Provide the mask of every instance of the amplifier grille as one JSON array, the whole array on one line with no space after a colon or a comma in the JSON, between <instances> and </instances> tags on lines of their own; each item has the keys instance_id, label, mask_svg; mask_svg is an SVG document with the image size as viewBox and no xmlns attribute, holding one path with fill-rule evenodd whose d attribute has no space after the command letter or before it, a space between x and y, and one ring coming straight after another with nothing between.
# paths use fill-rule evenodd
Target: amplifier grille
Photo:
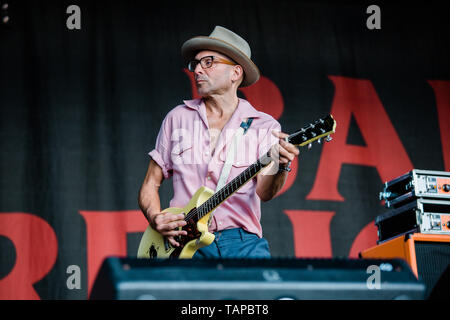
<instances>
[{"instance_id":1,"label":"amplifier grille","mask_svg":"<svg viewBox=\"0 0 450 320\"><path fill-rule=\"evenodd\" d=\"M425 296L427 297L446 268L450 263L450 242L428 242L416 241L415 244L416 259L419 278L426 286Z\"/></svg>"}]
</instances>

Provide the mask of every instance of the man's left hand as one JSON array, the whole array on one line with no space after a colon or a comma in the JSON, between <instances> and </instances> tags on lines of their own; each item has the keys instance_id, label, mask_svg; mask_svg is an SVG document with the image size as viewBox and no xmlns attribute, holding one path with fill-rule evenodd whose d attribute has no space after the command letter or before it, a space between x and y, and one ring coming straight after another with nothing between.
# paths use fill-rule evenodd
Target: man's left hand
<instances>
[{"instance_id":1,"label":"man's left hand","mask_svg":"<svg viewBox=\"0 0 450 320\"><path fill-rule=\"evenodd\" d=\"M271 148L271 152L270 154L273 160L276 160L277 158L275 155L278 153L278 163L286 167L290 162L294 160L295 157L299 155L299 149L294 145L284 140L290 135L283 132L272 131L273 135L279 138L279 144L275 145Z\"/></svg>"}]
</instances>

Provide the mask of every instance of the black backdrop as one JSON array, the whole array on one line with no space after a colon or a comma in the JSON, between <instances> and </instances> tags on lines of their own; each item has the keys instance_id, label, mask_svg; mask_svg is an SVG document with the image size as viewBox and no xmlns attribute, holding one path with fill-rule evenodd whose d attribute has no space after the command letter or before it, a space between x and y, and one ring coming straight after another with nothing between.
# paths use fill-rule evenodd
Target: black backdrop
<instances>
[{"instance_id":1,"label":"black backdrop","mask_svg":"<svg viewBox=\"0 0 450 320\"><path fill-rule=\"evenodd\" d=\"M381 30L371 30L366 27L368 3L300 1L185 1L181 2L115 1L12 1L8 2L9 23L0 26L0 139L1 143L0 218L0 298L84 299L95 276L99 260L107 252L135 255L144 220L138 211L137 196L162 119L171 108L192 97L192 89L180 55L180 46L190 37L209 34L216 25L222 25L242 35L252 46L252 56L271 88L278 88L280 95L276 109L267 104L261 107L266 113L274 112L287 133L335 110L339 114L351 113L348 124L337 128L336 140L385 155L384 161L370 166L372 154L358 161L323 162L322 167L339 172L337 187L329 180L330 189L337 188L342 199L318 195L311 192L318 176L326 177L328 170L319 176L320 161L333 160L333 156L321 160L326 147L318 146L301 154L296 173L285 192L262 207L263 235L269 240L273 256L355 256L355 252L375 244L376 237L372 219L385 210L377 198L384 181L414 168L450 171L450 146L443 125L450 123L449 27L443 6L438 3L378 3L381 10ZM369 123L387 117L388 121L374 124L380 137L386 125L395 131L408 161L400 161L384 147L390 138L368 143ZM68 30L66 8L74 3L81 8L81 30ZM67 283L71 274L67 269L71 265L80 266L81 288L69 289ZM170 201L172 190L170 180L161 189L163 208ZM111 243L125 236L125 249L110 249ZM260 92L240 92L241 96L257 102ZM372 105L376 106L375 113L384 110L385 116L372 118ZM344 100L337 101L338 87L344 90ZM41 274L29 275L35 265L39 265ZM384 174L379 171L384 165L390 168Z\"/></svg>"}]
</instances>

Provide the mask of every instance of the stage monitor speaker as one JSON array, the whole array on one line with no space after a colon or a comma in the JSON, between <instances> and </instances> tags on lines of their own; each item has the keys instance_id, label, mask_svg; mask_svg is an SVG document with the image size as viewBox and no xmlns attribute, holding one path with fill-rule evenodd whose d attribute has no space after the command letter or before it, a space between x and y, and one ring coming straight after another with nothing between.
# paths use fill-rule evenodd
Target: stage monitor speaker
<instances>
[{"instance_id":1,"label":"stage monitor speaker","mask_svg":"<svg viewBox=\"0 0 450 320\"><path fill-rule=\"evenodd\" d=\"M284 299L301 300L306 299L310 300L325 299L335 300L352 299L383 299L423 299L425 286L415 278L408 265L402 260L342 259L297 259L293 258L273 259L229 259L161 260L109 257L103 263L91 292L90 299L129 300L147 299L158 300L273 300Z\"/></svg>"},{"instance_id":2,"label":"stage monitor speaker","mask_svg":"<svg viewBox=\"0 0 450 320\"><path fill-rule=\"evenodd\" d=\"M426 286L425 298L429 298L431 292L444 271L450 264L450 235L439 235L414 233L397 237L371 248L361 252L360 255L363 258L368 258L389 259L400 258L406 261L417 278L423 282ZM448 294L450 297L450 289L448 289Z\"/></svg>"}]
</instances>

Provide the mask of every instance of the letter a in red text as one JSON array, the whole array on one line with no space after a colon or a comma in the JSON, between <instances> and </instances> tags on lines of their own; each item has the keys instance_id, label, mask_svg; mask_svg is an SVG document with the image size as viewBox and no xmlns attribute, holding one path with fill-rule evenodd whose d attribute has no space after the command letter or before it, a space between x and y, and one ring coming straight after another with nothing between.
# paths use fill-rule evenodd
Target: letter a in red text
<instances>
[{"instance_id":1,"label":"letter a in red text","mask_svg":"<svg viewBox=\"0 0 450 320\"><path fill-rule=\"evenodd\" d=\"M434 91L436 99L436 105L438 114L441 137L442 147L444 162L445 170L450 172L450 132L449 128L450 122L450 81L431 80L427 82L432 86Z\"/></svg>"},{"instance_id":2,"label":"letter a in red text","mask_svg":"<svg viewBox=\"0 0 450 320\"><path fill-rule=\"evenodd\" d=\"M388 181L411 170L413 166L395 130L370 81L354 79L337 76L329 76L335 87L335 93L331 112L337 123L336 132L331 143L324 144L316 178L312 190L307 196L307 200L324 200L345 201L337 189L340 171L343 164L355 164L376 167L382 181ZM367 146L350 145L346 143L352 114L353 115Z\"/></svg>"}]
</instances>

